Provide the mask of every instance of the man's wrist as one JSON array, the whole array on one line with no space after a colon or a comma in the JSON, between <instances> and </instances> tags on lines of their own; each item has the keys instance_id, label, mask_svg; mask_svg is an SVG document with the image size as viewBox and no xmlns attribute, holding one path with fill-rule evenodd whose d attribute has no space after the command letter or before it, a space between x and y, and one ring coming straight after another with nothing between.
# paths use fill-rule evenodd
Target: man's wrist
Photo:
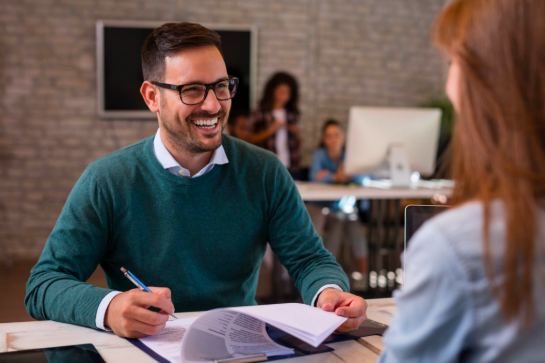
<instances>
[{"instance_id":1,"label":"man's wrist","mask_svg":"<svg viewBox=\"0 0 545 363\"><path fill-rule=\"evenodd\" d=\"M311 306L317 306L317 304L320 294L325 290L329 288L330 288L343 292L343 289L337 285L335 284L327 284L323 286L322 286L315 295L312 301Z\"/></svg>"},{"instance_id":2,"label":"man's wrist","mask_svg":"<svg viewBox=\"0 0 545 363\"><path fill-rule=\"evenodd\" d=\"M97 328L103 330L110 331L112 330L105 325L106 319L106 313L110 304L114 297L122 293L118 291L112 291L103 298L97 310L95 322Z\"/></svg>"}]
</instances>

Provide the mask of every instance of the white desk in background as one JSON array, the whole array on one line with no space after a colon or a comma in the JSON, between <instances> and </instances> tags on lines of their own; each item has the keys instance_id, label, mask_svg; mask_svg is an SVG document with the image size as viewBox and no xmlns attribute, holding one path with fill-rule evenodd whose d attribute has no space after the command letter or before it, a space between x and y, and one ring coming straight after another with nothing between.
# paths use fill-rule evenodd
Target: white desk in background
<instances>
[{"instance_id":1,"label":"white desk in background","mask_svg":"<svg viewBox=\"0 0 545 363\"><path fill-rule=\"evenodd\" d=\"M370 270L378 272L382 270L393 271L401 267L399 257L403 248L403 235L401 231L400 204L400 199L429 199L431 205L431 200L445 204L452 195L453 182L449 180L438 180L426 181L422 180L413 184L409 187L391 187L388 181L369 181L366 186L352 185L343 185L309 182L295 182L299 192L304 202L329 201L337 201L345 197L353 197L357 200L367 199L372 201L372 211L374 216L369 224L369 242L376 244L376 254L371 261ZM394 212L394 221L388 221L391 209L393 203ZM384 265L384 258L388 254L388 263ZM386 227L394 225L393 233ZM376 230L373 226L373 221L376 221ZM394 253L390 253L393 249Z\"/></svg>"},{"instance_id":2,"label":"white desk in background","mask_svg":"<svg viewBox=\"0 0 545 363\"><path fill-rule=\"evenodd\" d=\"M156 361L126 340L111 333L78 326L48 321L34 321L32 322L9 323L0 324L0 352L12 351L92 343L105 361L109 363L122 362L137 362L148 363ZM308 363L312 362L331 363L353 362L358 363L375 363L380 352L384 348L381 336L372 336L355 340L329 344L336 351L282 360L279 362L294 363ZM389 325L396 310L393 299L371 299L367 301L369 305L367 315L370 319ZM179 318L185 318L197 316L203 313L177 313Z\"/></svg>"},{"instance_id":3,"label":"white desk in background","mask_svg":"<svg viewBox=\"0 0 545 363\"><path fill-rule=\"evenodd\" d=\"M391 187L387 182L377 181L370 182L369 186L343 185L309 182L295 182L301 196L304 201L335 201L347 196L353 196L357 199L370 199L374 200L379 199L385 200L396 199L430 199L436 196L442 196L449 198L452 194L452 182L445 180L439 180L435 181L420 181L409 187Z\"/></svg>"}]
</instances>

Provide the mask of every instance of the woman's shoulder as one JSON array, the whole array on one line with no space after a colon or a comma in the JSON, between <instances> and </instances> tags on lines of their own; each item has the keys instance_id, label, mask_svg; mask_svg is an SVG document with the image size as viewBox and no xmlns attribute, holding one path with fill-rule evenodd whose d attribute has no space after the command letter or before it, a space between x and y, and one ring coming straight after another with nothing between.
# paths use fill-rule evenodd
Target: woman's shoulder
<instances>
[{"instance_id":1,"label":"woman's shoulder","mask_svg":"<svg viewBox=\"0 0 545 363\"><path fill-rule=\"evenodd\" d=\"M432 230L434 234L441 234L451 244L468 242L477 239L481 240L484 220L483 214L484 210L483 203L478 201L472 201L449 209L441 213L424 223L415 236L425 231L429 234Z\"/></svg>"},{"instance_id":2,"label":"woman's shoulder","mask_svg":"<svg viewBox=\"0 0 545 363\"><path fill-rule=\"evenodd\" d=\"M274 116L273 115L273 111L262 106L259 105L250 111L250 118L256 121L269 122L273 121Z\"/></svg>"},{"instance_id":3,"label":"woman's shoulder","mask_svg":"<svg viewBox=\"0 0 545 363\"><path fill-rule=\"evenodd\" d=\"M482 229L484 207L482 202L478 201L470 201L472 202L467 202L458 206L452 207L433 218L426 223L434 226L447 235L462 233L474 233Z\"/></svg>"},{"instance_id":4,"label":"woman's shoulder","mask_svg":"<svg viewBox=\"0 0 545 363\"><path fill-rule=\"evenodd\" d=\"M323 155L327 154L327 152L325 148L326 147L320 146L313 151L313 155Z\"/></svg>"},{"instance_id":5,"label":"woman's shoulder","mask_svg":"<svg viewBox=\"0 0 545 363\"><path fill-rule=\"evenodd\" d=\"M484 248L483 238L484 218L484 204L479 201L472 201L452 208L427 221L417 232L411 241L416 249L425 251L436 250L445 258L453 260L462 267L470 280L480 280L486 278L483 262ZM490 203L490 221L489 225L490 237L490 248L493 256L500 256L504 245L505 237L505 225L503 215L503 204L497 200Z\"/></svg>"},{"instance_id":6,"label":"woman's shoulder","mask_svg":"<svg viewBox=\"0 0 545 363\"><path fill-rule=\"evenodd\" d=\"M482 241L485 218L484 219L485 208L484 203L480 201L470 201L455 207L453 207L431 219L426 224L431 225L453 241L465 241L477 239ZM504 239L505 225L504 203L500 200L494 200L489 202L489 217L488 226L490 233L492 243L497 243Z\"/></svg>"},{"instance_id":7,"label":"woman's shoulder","mask_svg":"<svg viewBox=\"0 0 545 363\"><path fill-rule=\"evenodd\" d=\"M323 160L326 156L327 158L327 152L325 148L323 147L317 147L313 152L312 156L312 160Z\"/></svg>"}]
</instances>

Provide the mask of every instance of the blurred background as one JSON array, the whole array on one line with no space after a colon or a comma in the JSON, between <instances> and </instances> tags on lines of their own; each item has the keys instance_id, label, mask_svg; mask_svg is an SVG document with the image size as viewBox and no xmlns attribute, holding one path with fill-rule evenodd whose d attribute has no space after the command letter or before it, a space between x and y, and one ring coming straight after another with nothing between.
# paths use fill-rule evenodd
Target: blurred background
<instances>
[{"instance_id":1,"label":"blurred background","mask_svg":"<svg viewBox=\"0 0 545 363\"><path fill-rule=\"evenodd\" d=\"M3 296L0 300L0 322L32 320L25 312L23 301L30 268L35 264L73 186L87 165L95 159L154 134L158 127L154 118L129 117L106 118L99 114L97 47L97 22L106 20L169 22L189 21L213 26L241 26L255 29L251 51L255 55L247 98L251 108L261 96L265 82L277 71L287 71L299 81L302 140L302 168L308 168L313 151L319 143L322 123L331 117L346 125L350 106L416 107L421 106L444 107L443 91L447 70L445 63L430 42L430 27L446 0L160 0L1 0L0 5L0 288ZM264 274L260 280L257 299L261 302L275 302L273 280ZM94 284L107 287L100 268L89 281ZM390 296L391 289L386 288L380 293L366 292L371 296ZM444 123L441 134L447 139L451 127ZM390 210L391 215L399 214L401 210Z\"/></svg>"}]
</instances>

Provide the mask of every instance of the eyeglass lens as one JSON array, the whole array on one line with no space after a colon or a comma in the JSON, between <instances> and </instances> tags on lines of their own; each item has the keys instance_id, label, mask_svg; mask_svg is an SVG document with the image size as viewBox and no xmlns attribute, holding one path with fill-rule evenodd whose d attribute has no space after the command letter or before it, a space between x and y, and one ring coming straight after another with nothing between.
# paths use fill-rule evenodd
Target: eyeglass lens
<instances>
[{"instance_id":1,"label":"eyeglass lens","mask_svg":"<svg viewBox=\"0 0 545 363\"><path fill-rule=\"evenodd\" d=\"M201 102L204 100L207 88L207 85L194 84L184 86L180 91L180 93L183 103L188 104L196 104ZM216 83L213 88L217 99L221 101L226 100L233 98L236 92L237 86L235 80L227 80Z\"/></svg>"}]
</instances>

